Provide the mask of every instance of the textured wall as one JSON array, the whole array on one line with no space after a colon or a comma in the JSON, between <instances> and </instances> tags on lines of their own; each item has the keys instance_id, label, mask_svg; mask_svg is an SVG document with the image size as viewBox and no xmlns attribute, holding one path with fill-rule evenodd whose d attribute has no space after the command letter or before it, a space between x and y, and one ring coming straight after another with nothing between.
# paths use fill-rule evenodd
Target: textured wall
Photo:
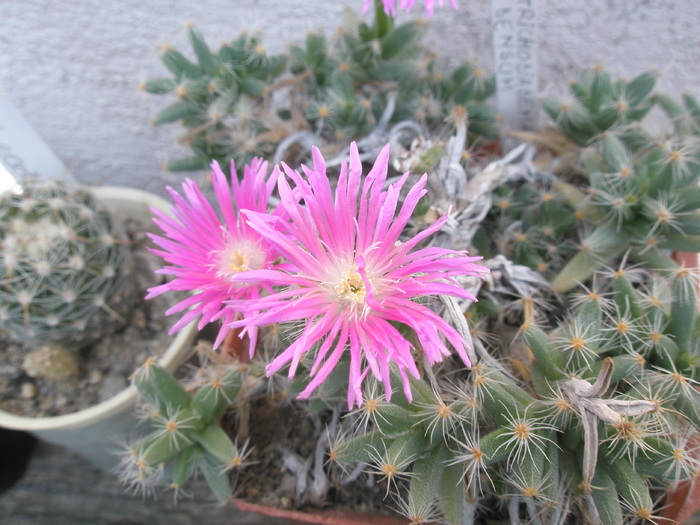
<instances>
[{"instance_id":1,"label":"textured wall","mask_svg":"<svg viewBox=\"0 0 700 525\"><path fill-rule=\"evenodd\" d=\"M164 73L156 54L158 44L169 43L182 50L187 48L183 25L194 21L212 44L237 36L240 31L260 32L269 51L282 52L287 42L300 41L308 30L323 29L330 33L340 24L345 3L358 12L364 0L326 1L281 0L203 0L196 2L169 0L73 0L67 3L49 0L0 0L0 91L12 101L80 181L130 185L160 192L164 183L175 183L178 176L161 172L162 161L175 150L176 125L155 129L148 124L152 114L166 102L162 97L146 96L138 90L139 80ZM653 67L662 71L661 89L676 95L687 89L698 94L700 55L700 1L690 0L539 0L539 30L540 90L546 93L562 93L567 81L585 67L601 62L615 74L629 76ZM446 57L476 56L489 69L491 64L490 0L460 0L460 11L438 10L431 22L433 31L428 39Z\"/></svg>"}]
</instances>

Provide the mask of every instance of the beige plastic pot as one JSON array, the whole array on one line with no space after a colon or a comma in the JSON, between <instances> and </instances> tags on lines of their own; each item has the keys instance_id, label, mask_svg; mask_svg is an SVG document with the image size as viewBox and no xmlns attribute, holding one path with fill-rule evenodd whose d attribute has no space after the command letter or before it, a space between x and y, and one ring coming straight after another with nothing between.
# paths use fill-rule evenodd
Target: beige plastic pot
<instances>
[{"instance_id":1,"label":"beige plastic pot","mask_svg":"<svg viewBox=\"0 0 700 525\"><path fill-rule=\"evenodd\" d=\"M130 386L113 397L92 407L73 413L54 417L34 418L15 415L4 411L0 411L0 427L29 432L43 441L63 446L86 458L99 467L109 469L118 463L118 443L133 439L138 432L135 406L139 395L135 387ZM150 208L154 207L168 212L168 203L156 195L140 190L117 187L100 187L92 191L119 219L134 217L149 221L151 216ZM197 333L196 320L177 333L164 353L159 360L159 364L170 371L174 371L188 356Z\"/></svg>"}]
</instances>

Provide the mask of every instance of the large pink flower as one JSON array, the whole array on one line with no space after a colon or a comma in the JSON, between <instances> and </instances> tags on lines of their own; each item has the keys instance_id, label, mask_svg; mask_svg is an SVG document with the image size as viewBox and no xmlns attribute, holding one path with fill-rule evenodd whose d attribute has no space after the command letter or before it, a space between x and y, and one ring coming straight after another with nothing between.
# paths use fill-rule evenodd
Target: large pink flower
<instances>
[{"instance_id":1,"label":"large pink flower","mask_svg":"<svg viewBox=\"0 0 700 525\"><path fill-rule=\"evenodd\" d=\"M269 198L275 186L277 170L266 180L267 162L255 157L250 164L245 166L242 181L238 181L232 162L232 189L217 162L211 163L212 186L218 205L218 212L213 208L194 181L187 179L182 185L184 197L169 187L167 189L175 204L169 208L173 217L157 209L152 210L155 215L154 221L162 230L165 236L151 235L152 241L161 248L151 250L170 264L157 272L174 276L173 280L149 290L148 299L172 290L196 292L168 310L167 315L187 310L173 327L172 334L200 316L199 329L210 322L222 319L222 324L214 344L217 348L230 329L228 325L242 314L226 306L229 299L255 299L260 297L262 283L236 283L231 279L239 272L271 268L279 254L239 216L242 210L250 210L263 213L267 211ZM251 357L255 349L257 331L253 328L249 333Z\"/></svg>"},{"instance_id":2,"label":"large pink flower","mask_svg":"<svg viewBox=\"0 0 700 525\"><path fill-rule=\"evenodd\" d=\"M397 8L405 11L409 13L415 4L415 0L381 0L386 14L392 16L396 16L397 12ZM428 17L432 16L436 2L441 8L443 5L445 0L425 0L425 10ZM364 14L371 6L373 2L379 0L365 0L363 11ZM458 7L456 0L448 0L453 9L457 9Z\"/></svg>"},{"instance_id":3,"label":"large pink flower","mask_svg":"<svg viewBox=\"0 0 700 525\"><path fill-rule=\"evenodd\" d=\"M483 274L489 271L473 262L479 259L454 250L432 247L414 250L419 242L440 229L446 220L446 215L412 238L401 241L400 237L419 200L425 194L426 174L410 190L399 208L400 191L408 177L408 173L384 190L388 167L389 147L383 149L368 175L362 181L362 166L357 147L352 143L349 166L343 163L334 196L326 171L324 160L317 149L313 148L313 170L303 166L305 177L283 164L284 171L294 185L293 189L285 176L278 177L278 189L287 220L243 210L249 224L297 270L292 273L278 269L263 269L237 274L233 281L244 283L264 281L284 288L254 302L232 301L230 305L249 314L231 326L252 328L268 324L304 320L305 324L298 338L268 365L266 374L271 375L289 363L289 377L294 376L301 359L309 352L315 353L310 373L312 379L299 397L306 397L326 379L344 354L349 351L350 368L348 400L349 407L362 402L361 384L369 370L385 385L387 400L391 397L390 364L395 362L403 380L405 394L410 398L408 375L420 376L412 353L413 347L398 327L408 327L416 334L421 350L432 365L449 355L448 341L468 367L467 343L453 327L425 305L415 302L414 298L444 294L474 300L473 296L454 280L454 276Z\"/></svg>"}]
</instances>

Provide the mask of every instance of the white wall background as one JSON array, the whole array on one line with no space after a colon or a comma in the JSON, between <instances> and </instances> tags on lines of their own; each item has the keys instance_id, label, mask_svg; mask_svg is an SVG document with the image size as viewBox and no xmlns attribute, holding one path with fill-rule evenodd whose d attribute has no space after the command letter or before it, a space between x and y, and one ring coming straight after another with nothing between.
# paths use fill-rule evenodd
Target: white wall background
<instances>
[{"instance_id":1,"label":"white wall background","mask_svg":"<svg viewBox=\"0 0 700 525\"><path fill-rule=\"evenodd\" d=\"M80 182L119 184L148 189L161 193L165 184L176 184L181 176L162 172L163 159L178 153L174 140L179 125L154 128L148 124L153 113L167 103L165 96L147 96L138 89L139 81L166 73L156 54L158 45L168 43L183 51L189 50L183 26L193 21L214 47L222 40L235 38L242 30L260 33L269 52L282 52L288 42L300 42L309 30L334 31L340 24L345 4L359 13L364 0L201 0L196 2L173 0L0 0L0 92L9 98L64 163L72 167L72 173ZM534 0L538 7L540 91L559 94L582 69L601 62L616 76L631 76L653 67L662 71L659 88L676 96L686 90L700 95L700 0ZM477 57L489 71L492 67L490 0L460 0L460 10L438 9L431 21L430 41L445 58ZM419 16L419 9L401 17Z\"/></svg>"}]
</instances>

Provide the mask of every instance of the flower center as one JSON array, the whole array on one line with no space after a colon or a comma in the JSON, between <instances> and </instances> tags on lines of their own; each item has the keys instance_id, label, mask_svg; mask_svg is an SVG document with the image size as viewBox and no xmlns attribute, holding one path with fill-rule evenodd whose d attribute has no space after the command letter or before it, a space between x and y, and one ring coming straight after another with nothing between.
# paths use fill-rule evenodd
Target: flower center
<instances>
[{"instance_id":1,"label":"flower center","mask_svg":"<svg viewBox=\"0 0 700 525\"><path fill-rule=\"evenodd\" d=\"M230 252L229 256L229 260L228 267L232 272L237 273L242 272L248 270L249 266L250 258L248 254L240 250Z\"/></svg>"},{"instance_id":2,"label":"flower center","mask_svg":"<svg viewBox=\"0 0 700 525\"><path fill-rule=\"evenodd\" d=\"M215 256L217 273L217 277L221 279L228 280L232 278L235 274L251 270L256 270L263 267L265 260L265 255L256 244L250 241L233 243L216 252Z\"/></svg>"},{"instance_id":3,"label":"flower center","mask_svg":"<svg viewBox=\"0 0 700 525\"><path fill-rule=\"evenodd\" d=\"M335 287L335 290L340 299L344 300L352 304L365 303L366 289L364 281L358 272L354 271L349 272L343 272L341 275L341 279Z\"/></svg>"}]
</instances>

